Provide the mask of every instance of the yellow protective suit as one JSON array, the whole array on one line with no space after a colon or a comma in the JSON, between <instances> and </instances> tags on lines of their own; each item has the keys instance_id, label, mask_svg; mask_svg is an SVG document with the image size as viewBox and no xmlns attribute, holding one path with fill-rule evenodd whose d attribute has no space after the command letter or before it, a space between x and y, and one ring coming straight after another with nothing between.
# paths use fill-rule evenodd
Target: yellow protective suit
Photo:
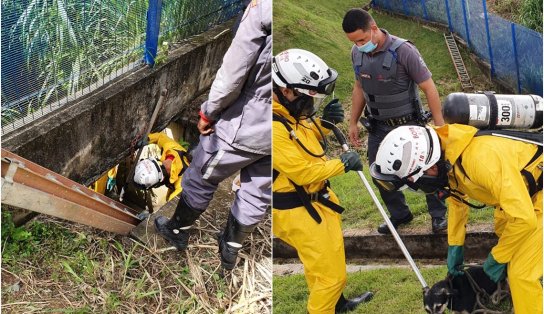
<instances>
[{"instance_id":1,"label":"yellow protective suit","mask_svg":"<svg viewBox=\"0 0 544 314\"><path fill-rule=\"evenodd\" d=\"M319 225L310 215L304 206L285 210L273 209L273 234L278 237L296 249L299 257L304 266L305 276L310 293L307 306L308 313L334 313L335 306L346 283L346 270L344 248L340 214L317 202L311 202L323 221ZM279 174L273 184L273 192L294 192L295 188L289 181L301 186L310 194L323 189L326 179L344 173L344 166L339 159L329 160L325 157L317 158L306 153L295 140L290 138L286 127L280 122L274 121L272 126L273 136L273 167ZM295 124L295 120L291 117L286 109L278 103L273 101L273 112L286 118L294 129L300 141L311 151L318 154L323 151L319 142L320 136L314 124L305 121ZM334 192L329 189L330 200L338 204L338 199Z\"/></svg>"},{"instance_id":2,"label":"yellow protective suit","mask_svg":"<svg viewBox=\"0 0 544 314\"><path fill-rule=\"evenodd\" d=\"M169 201L179 194L182 190L181 183L182 177L180 174L184 168L184 163L189 166L189 160L184 156L183 161L177 151L186 153L186 149L177 142L170 138L165 133L152 133L148 135L149 144L157 144L162 152L160 160L162 163L168 155L174 156L174 160L172 162L169 181L169 191L167 195L167 201Z\"/></svg>"},{"instance_id":3,"label":"yellow protective suit","mask_svg":"<svg viewBox=\"0 0 544 314\"><path fill-rule=\"evenodd\" d=\"M449 175L449 183L451 188L458 191L467 197L495 207L495 231L499 239L498 244L490 251L498 263L508 263L507 272L512 295L515 314L529 314L542 313L542 214L542 190L530 197L525 180L520 171L524 168L530 172L536 180L542 172L542 155L529 165L528 164L537 151L537 146L519 141L493 136L474 136L477 130L471 126L453 124L436 128L446 159L454 166ZM464 245L469 207L451 196L448 200L448 245Z\"/></svg>"}]
</instances>

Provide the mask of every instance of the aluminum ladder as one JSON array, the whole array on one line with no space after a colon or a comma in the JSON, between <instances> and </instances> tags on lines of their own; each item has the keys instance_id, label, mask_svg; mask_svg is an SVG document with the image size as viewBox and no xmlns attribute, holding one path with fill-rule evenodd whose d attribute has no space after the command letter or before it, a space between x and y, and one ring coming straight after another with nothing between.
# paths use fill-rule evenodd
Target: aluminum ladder
<instances>
[{"instance_id":1,"label":"aluminum ladder","mask_svg":"<svg viewBox=\"0 0 544 314\"><path fill-rule=\"evenodd\" d=\"M464 91L472 91L474 88L469 75L467 71L459 50L454 37L452 33L448 34L444 33L444 37L451 57L458 76L459 81L461 82L461 86Z\"/></svg>"}]
</instances>

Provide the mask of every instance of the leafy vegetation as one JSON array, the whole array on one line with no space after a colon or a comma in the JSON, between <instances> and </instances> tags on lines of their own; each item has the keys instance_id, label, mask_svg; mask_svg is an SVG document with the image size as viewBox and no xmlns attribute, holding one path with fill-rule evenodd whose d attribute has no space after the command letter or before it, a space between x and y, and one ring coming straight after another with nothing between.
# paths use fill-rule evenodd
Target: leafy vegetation
<instances>
[{"instance_id":1,"label":"leafy vegetation","mask_svg":"<svg viewBox=\"0 0 544 314\"><path fill-rule=\"evenodd\" d=\"M108 80L126 72L143 58L147 20L146 15L148 0L112 1L91 0L87 1L67 0L24 0L22 1L2 1L2 72L10 78L2 83L2 122L8 123L21 118L45 105L70 100L77 97L87 89L95 88ZM223 1L217 0L207 1L164 1L161 24L162 29L160 42L174 40L180 40L202 32L213 26L230 18L241 9L241 1ZM158 62L164 62L169 45L159 45ZM3 110L9 104L9 110Z\"/></svg>"},{"instance_id":2,"label":"leafy vegetation","mask_svg":"<svg viewBox=\"0 0 544 314\"><path fill-rule=\"evenodd\" d=\"M496 0L492 1L486 1L490 11L495 13L506 19L522 25L526 27L534 30L542 34L542 24L543 2L539 0Z\"/></svg>"}]
</instances>

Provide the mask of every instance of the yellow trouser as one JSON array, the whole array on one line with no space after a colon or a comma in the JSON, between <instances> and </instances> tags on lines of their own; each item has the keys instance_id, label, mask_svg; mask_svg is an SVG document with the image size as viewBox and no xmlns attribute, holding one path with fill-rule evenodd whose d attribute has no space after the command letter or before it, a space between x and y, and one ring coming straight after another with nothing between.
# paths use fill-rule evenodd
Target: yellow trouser
<instances>
[{"instance_id":1,"label":"yellow trouser","mask_svg":"<svg viewBox=\"0 0 544 314\"><path fill-rule=\"evenodd\" d=\"M537 217L537 228L530 234L526 238L521 246L517 249L507 267L507 273L513 301L514 310L516 314L541 314L543 310L542 305L542 282L543 270L542 265L543 261L542 256L543 252L542 211L542 190L533 197L533 203L535 206L535 213ZM499 238L506 224L506 219L500 212L496 212L495 217L495 229Z\"/></svg>"},{"instance_id":2,"label":"yellow trouser","mask_svg":"<svg viewBox=\"0 0 544 314\"><path fill-rule=\"evenodd\" d=\"M307 306L309 314L318 313L334 313L336 304L346 284L346 269L343 236L341 226L341 215L318 203L312 202L322 219L321 224L317 224L304 207L285 210L273 209L273 234L278 237L296 249L299 257L304 266L305 276L310 293Z\"/></svg>"}]
</instances>

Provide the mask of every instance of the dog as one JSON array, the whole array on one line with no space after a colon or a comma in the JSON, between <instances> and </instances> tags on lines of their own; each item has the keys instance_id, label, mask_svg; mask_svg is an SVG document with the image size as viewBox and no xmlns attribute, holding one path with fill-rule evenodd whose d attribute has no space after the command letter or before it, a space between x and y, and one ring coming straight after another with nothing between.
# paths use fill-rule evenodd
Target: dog
<instances>
[{"instance_id":1,"label":"dog","mask_svg":"<svg viewBox=\"0 0 544 314\"><path fill-rule=\"evenodd\" d=\"M467 273L473 278L477 285L489 295L491 295L499 288L498 284L492 281L484 272L483 267L477 266L470 266L465 269L463 274L454 277L448 274L447 278L434 284L431 288L424 289L424 307L427 313L434 314L440 314L444 313L446 309L450 309L454 313L466 314L471 313L475 310L477 303L477 293L471 284L466 274Z\"/></svg>"}]
</instances>

